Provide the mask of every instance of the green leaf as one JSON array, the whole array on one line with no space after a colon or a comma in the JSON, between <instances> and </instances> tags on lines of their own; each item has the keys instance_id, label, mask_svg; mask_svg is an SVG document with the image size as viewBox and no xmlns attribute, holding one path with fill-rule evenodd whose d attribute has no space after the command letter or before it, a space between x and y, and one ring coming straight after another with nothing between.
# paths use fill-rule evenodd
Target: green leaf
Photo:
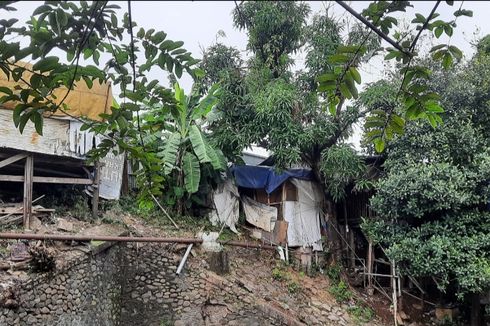
<instances>
[{"instance_id":1,"label":"green leaf","mask_svg":"<svg viewBox=\"0 0 490 326\"><path fill-rule=\"evenodd\" d=\"M21 114L22 112L28 108L28 105L24 104L17 104L14 109L13 115L13 119L15 127L18 127L20 122Z\"/></svg>"},{"instance_id":2,"label":"green leaf","mask_svg":"<svg viewBox=\"0 0 490 326\"><path fill-rule=\"evenodd\" d=\"M442 59L445 53L447 53L447 50L439 50L441 51L434 52L432 56L434 60L438 60Z\"/></svg>"},{"instance_id":3,"label":"green leaf","mask_svg":"<svg viewBox=\"0 0 490 326\"><path fill-rule=\"evenodd\" d=\"M180 63L176 62L175 65L175 73L178 78L181 78L182 77L183 69L182 65Z\"/></svg>"},{"instance_id":4,"label":"green leaf","mask_svg":"<svg viewBox=\"0 0 490 326\"><path fill-rule=\"evenodd\" d=\"M339 45L337 49L337 53L351 53L353 54L359 51L359 52L363 50L359 46L351 45Z\"/></svg>"},{"instance_id":5,"label":"green leaf","mask_svg":"<svg viewBox=\"0 0 490 326\"><path fill-rule=\"evenodd\" d=\"M198 158L200 163L206 163L211 162L211 160L206 150L206 143L204 137L202 133L196 125L192 125L189 129L189 137L195 154Z\"/></svg>"},{"instance_id":6,"label":"green leaf","mask_svg":"<svg viewBox=\"0 0 490 326\"><path fill-rule=\"evenodd\" d=\"M38 15L42 13L51 11L53 8L51 6L47 5L42 5L38 7L34 10L34 11L32 15L34 16Z\"/></svg>"},{"instance_id":7,"label":"green leaf","mask_svg":"<svg viewBox=\"0 0 490 326\"><path fill-rule=\"evenodd\" d=\"M166 38L167 34L165 32L161 31L160 31L156 33L156 34L152 36L152 42L156 44L158 44L162 42Z\"/></svg>"},{"instance_id":8,"label":"green leaf","mask_svg":"<svg viewBox=\"0 0 490 326\"><path fill-rule=\"evenodd\" d=\"M373 140L373 144L374 142L376 152L380 153L384 151L385 145L385 141L381 138L377 138Z\"/></svg>"},{"instance_id":9,"label":"green leaf","mask_svg":"<svg viewBox=\"0 0 490 326\"><path fill-rule=\"evenodd\" d=\"M34 71L39 70L37 71L44 72L49 71L53 69L58 65L59 59L58 57L50 56L51 57L46 57L42 59L33 65L33 69Z\"/></svg>"},{"instance_id":10,"label":"green leaf","mask_svg":"<svg viewBox=\"0 0 490 326\"><path fill-rule=\"evenodd\" d=\"M115 27L116 28L118 24L117 16L113 13L111 15L111 21L112 27Z\"/></svg>"},{"instance_id":11,"label":"green leaf","mask_svg":"<svg viewBox=\"0 0 490 326\"><path fill-rule=\"evenodd\" d=\"M199 161L194 154L190 153L185 153L183 160L184 182L186 191L190 194L197 192L199 187L200 180L201 174Z\"/></svg>"},{"instance_id":12,"label":"green leaf","mask_svg":"<svg viewBox=\"0 0 490 326\"><path fill-rule=\"evenodd\" d=\"M393 51L389 52L385 57L384 60L389 60L399 56L400 54L400 52L398 51Z\"/></svg>"},{"instance_id":13,"label":"green leaf","mask_svg":"<svg viewBox=\"0 0 490 326\"><path fill-rule=\"evenodd\" d=\"M473 17L473 11L471 10L460 9L462 10L458 10L454 12L454 16L458 17L460 16L464 16Z\"/></svg>"},{"instance_id":14,"label":"green leaf","mask_svg":"<svg viewBox=\"0 0 490 326\"><path fill-rule=\"evenodd\" d=\"M62 28L66 26L68 22L68 18L65 12L61 9L57 9L56 12L56 20L58 25Z\"/></svg>"},{"instance_id":15,"label":"green leaf","mask_svg":"<svg viewBox=\"0 0 490 326\"><path fill-rule=\"evenodd\" d=\"M218 155L217 150L213 148L208 144L206 144L206 150L211 161L211 164L215 170L225 170L226 168L226 162L222 160L222 156Z\"/></svg>"},{"instance_id":16,"label":"green leaf","mask_svg":"<svg viewBox=\"0 0 490 326\"><path fill-rule=\"evenodd\" d=\"M425 105L426 108L429 112L434 113L443 113L444 111L444 110L438 103L432 102L427 102Z\"/></svg>"},{"instance_id":17,"label":"green leaf","mask_svg":"<svg viewBox=\"0 0 490 326\"><path fill-rule=\"evenodd\" d=\"M451 53L457 60L461 60L463 55L462 51L458 48L455 46L452 45L448 48Z\"/></svg>"},{"instance_id":18,"label":"green leaf","mask_svg":"<svg viewBox=\"0 0 490 326\"><path fill-rule=\"evenodd\" d=\"M345 84L347 83L342 83L341 85L340 83L339 89L342 95L343 96L348 99L350 99L352 98L352 94L351 94L347 85Z\"/></svg>"},{"instance_id":19,"label":"green leaf","mask_svg":"<svg viewBox=\"0 0 490 326\"><path fill-rule=\"evenodd\" d=\"M38 112L33 112L32 116L34 120L35 128L36 132L40 135L42 136L43 134L43 115Z\"/></svg>"},{"instance_id":20,"label":"green leaf","mask_svg":"<svg viewBox=\"0 0 490 326\"><path fill-rule=\"evenodd\" d=\"M428 115L427 117L429 122L433 128L436 128L437 127L437 123L435 119L432 115Z\"/></svg>"},{"instance_id":21,"label":"green leaf","mask_svg":"<svg viewBox=\"0 0 490 326\"><path fill-rule=\"evenodd\" d=\"M443 27L437 27L434 31L434 33L437 39L438 38L442 35L442 34L444 30Z\"/></svg>"},{"instance_id":22,"label":"green leaf","mask_svg":"<svg viewBox=\"0 0 490 326\"><path fill-rule=\"evenodd\" d=\"M448 52L444 55L442 64L444 68L444 69L448 70L452 65L453 60L451 54Z\"/></svg>"},{"instance_id":23,"label":"green leaf","mask_svg":"<svg viewBox=\"0 0 490 326\"><path fill-rule=\"evenodd\" d=\"M164 174L169 175L176 166L177 157L180 146L181 141L181 137L179 133L175 132L168 137L165 144L164 149L160 154L162 158L164 166Z\"/></svg>"},{"instance_id":24,"label":"green leaf","mask_svg":"<svg viewBox=\"0 0 490 326\"><path fill-rule=\"evenodd\" d=\"M431 48L430 52L433 52L443 48L447 46L446 44L441 44L437 45Z\"/></svg>"},{"instance_id":25,"label":"green leaf","mask_svg":"<svg viewBox=\"0 0 490 326\"><path fill-rule=\"evenodd\" d=\"M68 50L67 53L67 61L71 62L74 59L75 55L75 51L73 50Z\"/></svg>"},{"instance_id":26,"label":"green leaf","mask_svg":"<svg viewBox=\"0 0 490 326\"><path fill-rule=\"evenodd\" d=\"M319 92L331 91L336 89L337 85L335 81L329 81L327 82L321 82L318 87L317 90Z\"/></svg>"},{"instance_id":27,"label":"green leaf","mask_svg":"<svg viewBox=\"0 0 490 326\"><path fill-rule=\"evenodd\" d=\"M349 67L349 71L354 80L355 80L357 84L361 84L361 76L357 69L354 67Z\"/></svg>"},{"instance_id":28,"label":"green leaf","mask_svg":"<svg viewBox=\"0 0 490 326\"><path fill-rule=\"evenodd\" d=\"M138 31L136 36L138 37L136 38L143 38L145 35L145 30L142 28L140 28L139 31Z\"/></svg>"},{"instance_id":29,"label":"green leaf","mask_svg":"<svg viewBox=\"0 0 490 326\"><path fill-rule=\"evenodd\" d=\"M449 25L445 25L444 28L445 33L449 36L451 37L453 34L453 28Z\"/></svg>"},{"instance_id":30,"label":"green leaf","mask_svg":"<svg viewBox=\"0 0 490 326\"><path fill-rule=\"evenodd\" d=\"M86 76L82 76L82 77L84 80L88 88L91 89L93 86L93 81L89 78Z\"/></svg>"},{"instance_id":31,"label":"green leaf","mask_svg":"<svg viewBox=\"0 0 490 326\"><path fill-rule=\"evenodd\" d=\"M99 65L100 53L99 51L95 50L93 53L93 59L95 64L98 65Z\"/></svg>"},{"instance_id":32,"label":"green leaf","mask_svg":"<svg viewBox=\"0 0 490 326\"><path fill-rule=\"evenodd\" d=\"M30 112L27 112L20 116L19 122L19 126L18 127L21 134L22 134L28 121L30 117Z\"/></svg>"},{"instance_id":33,"label":"green leaf","mask_svg":"<svg viewBox=\"0 0 490 326\"><path fill-rule=\"evenodd\" d=\"M343 54L335 54L337 55L332 55L328 57L328 61L333 64L337 63L344 64L348 62L349 61L349 57Z\"/></svg>"},{"instance_id":34,"label":"green leaf","mask_svg":"<svg viewBox=\"0 0 490 326\"><path fill-rule=\"evenodd\" d=\"M345 80L345 84L346 84L348 88L350 93L351 93L353 98L356 99L358 98L358 91L356 86L355 85L355 84L351 78L346 78ZM348 77L347 74L346 77Z\"/></svg>"},{"instance_id":35,"label":"green leaf","mask_svg":"<svg viewBox=\"0 0 490 326\"><path fill-rule=\"evenodd\" d=\"M321 82L320 83L328 81L335 81L337 77L337 75L332 73L326 73L321 75L316 78L317 82Z\"/></svg>"},{"instance_id":36,"label":"green leaf","mask_svg":"<svg viewBox=\"0 0 490 326\"><path fill-rule=\"evenodd\" d=\"M0 86L0 92L3 93L7 94L8 95L13 95L13 91L8 87Z\"/></svg>"},{"instance_id":37,"label":"green leaf","mask_svg":"<svg viewBox=\"0 0 490 326\"><path fill-rule=\"evenodd\" d=\"M337 115L336 114L336 104L334 102L330 102L329 105L329 113L333 116Z\"/></svg>"}]
</instances>

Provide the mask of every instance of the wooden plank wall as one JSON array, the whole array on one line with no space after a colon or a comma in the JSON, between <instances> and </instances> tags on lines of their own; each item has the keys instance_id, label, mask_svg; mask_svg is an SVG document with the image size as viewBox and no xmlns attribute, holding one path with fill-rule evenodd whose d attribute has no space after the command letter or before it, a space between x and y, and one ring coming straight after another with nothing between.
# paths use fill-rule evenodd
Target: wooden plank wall
<instances>
[{"instance_id":1,"label":"wooden plank wall","mask_svg":"<svg viewBox=\"0 0 490 326\"><path fill-rule=\"evenodd\" d=\"M22 134L19 131L14 125L12 118L12 110L0 109L0 148L8 148L36 153L69 157L76 158L84 158L87 152L93 148L99 141L95 135L88 131L81 131L82 122L66 119L44 118L43 136L39 135L35 130L33 123L29 121Z\"/></svg>"},{"instance_id":2,"label":"wooden plank wall","mask_svg":"<svg viewBox=\"0 0 490 326\"><path fill-rule=\"evenodd\" d=\"M27 151L37 153L56 155L62 156L77 157L75 153L70 151L69 144L69 133L70 123L68 120L64 120L45 118L44 121L43 136L40 136L35 130L33 123L29 121L26 126L22 135L15 126L13 122L11 110L0 109L0 148L8 148Z\"/></svg>"}]
</instances>

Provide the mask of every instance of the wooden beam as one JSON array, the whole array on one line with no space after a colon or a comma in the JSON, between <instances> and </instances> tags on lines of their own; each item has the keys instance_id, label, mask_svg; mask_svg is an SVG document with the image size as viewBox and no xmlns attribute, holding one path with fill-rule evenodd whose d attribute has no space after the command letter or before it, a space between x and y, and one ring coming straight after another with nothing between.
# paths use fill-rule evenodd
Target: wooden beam
<instances>
[{"instance_id":1,"label":"wooden beam","mask_svg":"<svg viewBox=\"0 0 490 326\"><path fill-rule=\"evenodd\" d=\"M34 176L32 179L33 183L44 183L67 184L73 184L88 185L92 185L93 183L92 179L80 178L76 178L54 177L48 177ZM0 181L11 182L24 182L25 177L16 175L0 175Z\"/></svg>"},{"instance_id":2,"label":"wooden beam","mask_svg":"<svg viewBox=\"0 0 490 326\"><path fill-rule=\"evenodd\" d=\"M24 182L24 176L16 175L0 175L0 181L11 182Z\"/></svg>"},{"instance_id":3,"label":"wooden beam","mask_svg":"<svg viewBox=\"0 0 490 326\"><path fill-rule=\"evenodd\" d=\"M18 161L23 159L27 157L28 155L29 154L25 154L21 153L8 158L1 161L0 162L0 168L4 167Z\"/></svg>"},{"instance_id":4,"label":"wooden beam","mask_svg":"<svg viewBox=\"0 0 490 326\"><path fill-rule=\"evenodd\" d=\"M34 177L33 179L35 183L45 183L66 184L73 184L88 185L92 185L93 181L90 179L83 178L51 177L41 177L37 176L39 177Z\"/></svg>"},{"instance_id":5,"label":"wooden beam","mask_svg":"<svg viewBox=\"0 0 490 326\"><path fill-rule=\"evenodd\" d=\"M28 155L26 159L24 171L24 187L23 210L23 221L24 229L30 229L30 224L32 213L32 202L33 180L33 170L34 160L32 155Z\"/></svg>"}]
</instances>

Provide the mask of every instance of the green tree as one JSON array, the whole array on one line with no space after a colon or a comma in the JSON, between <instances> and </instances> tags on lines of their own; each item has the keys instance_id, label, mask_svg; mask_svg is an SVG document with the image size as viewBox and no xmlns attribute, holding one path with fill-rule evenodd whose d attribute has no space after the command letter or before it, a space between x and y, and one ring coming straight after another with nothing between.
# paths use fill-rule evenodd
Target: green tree
<instances>
[{"instance_id":1,"label":"green tree","mask_svg":"<svg viewBox=\"0 0 490 326\"><path fill-rule=\"evenodd\" d=\"M428 90L440 93L445 112L441 117L444 124L434 127L415 121L408 123L404 134L396 137L388 147L385 168L386 175L376 185L377 194L371 200L372 207L379 215L378 219L365 221L363 227L370 237L387 248L387 255L397 263L401 273L419 277L434 278L440 290L446 293L448 298L455 294L462 299L468 294L485 292L490 286L490 215L488 211L490 170L489 99L490 57L477 55L469 62L449 71L442 71L428 59L423 64L433 67L434 72L426 84ZM367 89L363 98L366 105L378 108L380 103L374 97L392 99L382 103L387 106L399 104L393 101L398 78L380 83ZM386 96L380 96L383 90ZM391 85L391 89L383 85Z\"/></svg>"},{"instance_id":2,"label":"green tree","mask_svg":"<svg viewBox=\"0 0 490 326\"><path fill-rule=\"evenodd\" d=\"M154 189L153 193L157 192L163 195L167 205L175 207L178 214L182 214L185 208L189 209L193 201L201 202L195 194L201 189L207 193L211 192L207 185L216 174L226 169L226 162L223 154L210 143L202 129L203 121L216 103L219 90L217 85L210 88L207 95L202 98L197 92L187 96L177 82L174 87L176 106L154 106L142 118L142 128L145 132L146 147L157 153L156 156L161 159L162 166L154 173L158 174L153 179L160 178L166 191L162 194L162 189Z\"/></svg>"},{"instance_id":3,"label":"green tree","mask_svg":"<svg viewBox=\"0 0 490 326\"><path fill-rule=\"evenodd\" d=\"M182 46L184 42L168 40L165 32L141 28L136 31L136 24L131 18L131 1L121 22L117 14L120 8L105 1L56 2L47 1L33 12L30 20L22 27L16 19L0 20L0 69L16 81L22 81L25 86L18 90L1 89L2 95L0 102L15 101L19 103L14 112L14 121L21 131L30 120L42 134L43 113L69 109L62 98L59 102L51 96L52 90L62 87L70 89L82 80L90 86L94 81L110 81L121 89L122 104L109 115L103 123L86 122L86 127L107 137L92 155L99 157L116 148L120 151L128 151L132 157L140 161L147 176L148 187L157 190L162 178L151 179L160 163L154 152L147 150L140 124L139 111L157 103L173 105L173 93L157 80L149 80L144 76L149 70L158 69L172 73L179 79L185 71L195 77L202 77L202 71L194 68L197 61ZM335 156L327 153L329 147L341 145L351 125L358 117L358 110L345 105L346 99L357 98L360 81L359 66L369 50L374 32L361 28L348 32L353 36L341 42L333 54L330 44L336 40L337 34L307 33L305 24L309 9L307 4L299 2L246 2L236 7L233 14L236 26L247 31L249 38L248 47L254 54L244 86L236 84L242 79L239 72L234 76L232 86L224 91L237 113L244 109L246 119L227 116L229 122L246 122L228 130L230 144L239 149L245 143L264 143L274 151L279 167L305 160L315 169L319 178L330 179L318 171L329 172L329 167L322 167L318 158ZM438 38L444 33L452 36L458 16L472 16L472 12L461 8L454 12L454 19L447 21L437 19L438 0L428 17L416 13L410 33L402 33L397 26L397 21L391 14L404 11L410 1L385 1L371 3L359 18L395 47L387 49L386 60L398 60L403 77L398 96L403 100L404 110L399 114L390 111L378 116L379 111L373 111L366 126L368 139L374 142L376 150L382 151L393 134L402 134L405 119L425 118L433 125L439 124L441 109L437 94L426 92L419 78L428 78L429 73L425 67L410 65L416 54L417 42L423 32L429 30ZM312 75L325 69L318 78L318 97L310 92L303 102L304 88L289 70L292 62L291 55L302 48L306 41L311 45L309 65L310 73L302 78L312 88ZM433 55L448 68L462 57L462 52L448 43L434 46ZM18 63L25 58L34 59L33 77L27 81L22 76L26 69ZM321 17L315 21L320 30L328 30L332 25L326 14L324 22ZM336 190L330 192L335 196L342 194L341 185L335 186L336 182L345 178L330 178ZM57 49L65 52L68 63L62 63L52 52ZM15 2L5 1L0 4L0 10L15 10ZM333 154L343 153L355 158L354 151L344 148ZM337 172L353 176L359 174L357 169ZM102 53L108 53L111 57L105 64L100 62ZM91 59L96 65L82 65L83 59ZM319 145L310 146L316 139L328 139ZM321 65L323 52L329 64ZM325 106L332 117L325 117ZM28 39L27 46L18 38ZM359 164L345 164L351 169ZM304 125L309 126L307 132L302 132ZM338 2L348 10L352 10L342 2ZM224 136L217 141L223 144Z\"/></svg>"},{"instance_id":4,"label":"green tree","mask_svg":"<svg viewBox=\"0 0 490 326\"><path fill-rule=\"evenodd\" d=\"M341 43L356 38L352 33L343 38L338 25L328 11L316 16L311 27L306 24L309 9L304 3L286 2L246 2L234 11L235 24L244 28L249 36L249 48L253 53L245 68L237 69L243 63L235 50L228 49L228 58L223 58L224 45L210 47L204 56L209 64L200 66L208 76L218 76L210 82L221 82L223 92L210 120L209 129L218 145L227 157L238 158L244 148L254 144L262 146L273 152L276 168L283 169L299 164L305 164L312 169L324 188L327 199L327 211L334 224L333 201L342 198L346 184L363 175L364 167L355 150L345 143L353 123L357 121L361 112L354 106L340 108L334 116L325 109L325 98L317 92L316 75L332 69L334 65L328 62L329 56L335 54ZM302 47L307 52L306 70L295 73L291 72L292 55ZM380 41L373 37L372 43L376 49ZM294 31L289 37L284 36L290 29ZM276 44L277 40L282 40L281 47ZM361 55L360 60L368 58ZM285 17L294 17L291 21Z\"/></svg>"},{"instance_id":5,"label":"green tree","mask_svg":"<svg viewBox=\"0 0 490 326\"><path fill-rule=\"evenodd\" d=\"M131 17L131 2L128 2L128 12L122 12L120 7L107 1L79 2L65 2L47 1L33 11L29 21L21 25L17 19L0 20L0 68L7 76L20 84L19 89L1 88L0 104L11 101L18 103L13 112L13 121L21 132L29 121L34 122L37 132L42 135L43 118L44 114L61 110L71 117L69 108L64 101L71 89L81 82L85 82L89 88L96 82L109 82L120 90L120 105L112 108L112 113L103 115L104 121L97 122L75 117L85 123L83 129L89 129L104 138L100 145L90 153L93 159L103 156L109 151L128 152L131 158L139 162L144 175L142 189L151 189L153 194L161 194L164 180L156 171L163 165L162 160L145 143L139 112L155 105L178 108L172 90L162 85L159 80L147 80L146 73L153 69L171 73L180 78L185 71L196 78L200 71L195 69L197 61L182 47L183 41L171 41L163 31L139 29ZM0 5L0 11L15 11L15 2L4 1ZM53 96L53 89L66 88L65 96L60 99ZM53 54L56 49L66 54L66 64ZM20 60L32 59L36 62L31 69L24 66ZM32 75L29 80L24 79L24 74L29 69ZM105 62L101 62L103 52L109 59Z\"/></svg>"}]
</instances>

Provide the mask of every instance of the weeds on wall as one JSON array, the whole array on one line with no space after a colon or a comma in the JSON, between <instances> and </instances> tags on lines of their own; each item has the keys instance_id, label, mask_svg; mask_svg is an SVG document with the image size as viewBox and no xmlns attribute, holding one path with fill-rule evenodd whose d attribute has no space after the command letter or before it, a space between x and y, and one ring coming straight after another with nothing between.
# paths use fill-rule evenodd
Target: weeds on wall
<instances>
[{"instance_id":1,"label":"weeds on wall","mask_svg":"<svg viewBox=\"0 0 490 326\"><path fill-rule=\"evenodd\" d=\"M329 290L329 292L339 304L349 304L347 310L353 319L358 324L369 323L375 316L374 311L369 307L355 298L354 293L350 290L348 285L342 278L342 268L338 265L331 265L326 270L326 274L329 279L331 284Z\"/></svg>"},{"instance_id":2,"label":"weeds on wall","mask_svg":"<svg viewBox=\"0 0 490 326\"><path fill-rule=\"evenodd\" d=\"M272 269L271 275L274 280L284 283L289 293L292 295L299 293L302 289L301 284L294 280L291 273L287 270L287 266L283 261L276 263L276 267Z\"/></svg>"}]
</instances>

